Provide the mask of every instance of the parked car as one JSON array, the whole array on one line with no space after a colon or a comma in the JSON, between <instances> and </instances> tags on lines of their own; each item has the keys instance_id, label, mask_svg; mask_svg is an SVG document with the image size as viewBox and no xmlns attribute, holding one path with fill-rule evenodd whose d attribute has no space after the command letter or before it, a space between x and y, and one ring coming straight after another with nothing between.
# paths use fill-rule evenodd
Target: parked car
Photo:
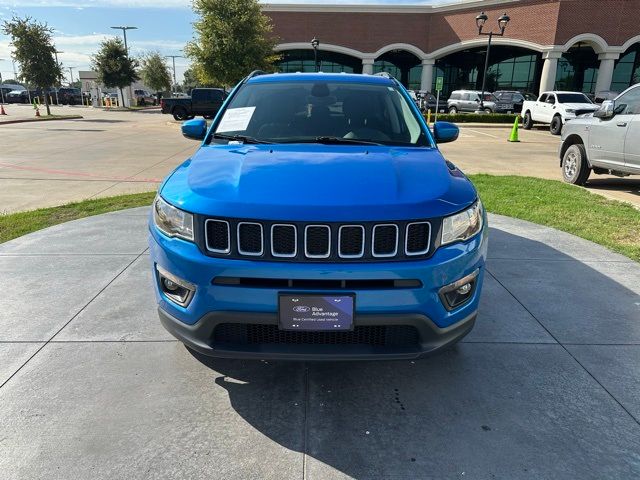
<instances>
[{"instance_id":1,"label":"parked car","mask_svg":"<svg viewBox=\"0 0 640 480\"><path fill-rule=\"evenodd\" d=\"M544 123L550 125L550 132L555 135L560 135L564 124L568 121L587 113L592 113L599 108L582 92L557 91L543 92L536 101L525 101L523 104L523 129L531 129L535 123Z\"/></svg>"},{"instance_id":2,"label":"parked car","mask_svg":"<svg viewBox=\"0 0 640 480\"><path fill-rule=\"evenodd\" d=\"M135 89L134 94L136 105L142 106L147 105L157 105L157 98L149 92L145 90L139 89Z\"/></svg>"},{"instance_id":3,"label":"parked car","mask_svg":"<svg viewBox=\"0 0 640 480\"><path fill-rule=\"evenodd\" d=\"M57 92L57 98L59 103L63 105L82 105L82 93L80 89L76 88L60 87ZM56 99L55 92L51 93L53 101Z\"/></svg>"},{"instance_id":4,"label":"parked car","mask_svg":"<svg viewBox=\"0 0 640 480\"><path fill-rule=\"evenodd\" d=\"M480 105L482 92L469 90L457 90L452 92L447 102L447 108L450 114L454 114L460 112L477 112ZM512 104L501 102L491 93L485 92L483 108L486 113L506 113Z\"/></svg>"},{"instance_id":5,"label":"parked car","mask_svg":"<svg viewBox=\"0 0 640 480\"><path fill-rule=\"evenodd\" d=\"M175 120L180 121L193 118L196 116L202 116L205 118L213 118L220 108L227 96L226 90L219 88L196 88L192 90L190 97L183 98L173 97L161 100L161 108L163 114L172 114Z\"/></svg>"},{"instance_id":6,"label":"parked car","mask_svg":"<svg viewBox=\"0 0 640 480\"><path fill-rule=\"evenodd\" d=\"M531 94L518 91L510 90L501 90L492 93L501 102L509 104L512 107L508 109L508 112L521 113L522 111L522 106L525 100L535 100L537 97Z\"/></svg>"},{"instance_id":7,"label":"parked car","mask_svg":"<svg viewBox=\"0 0 640 480\"><path fill-rule=\"evenodd\" d=\"M600 108L592 114L572 120L566 124L562 132L562 141L560 149L560 163L564 182L582 185L586 183L591 173L624 176L640 174L640 84L636 84L623 92L614 100L605 100Z\"/></svg>"},{"instance_id":8,"label":"parked car","mask_svg":"<svg viewBox=\"0 0 640 480\"><path fill-rule=\"evenodd\" d=\"M4 94L6 103L29 103L29 93L25 90L12 90Z\"/></svg>"},{"instance_id":9,"label":"parked car","mask_svg":"<svg viewBox=\"0 0 640 480\"><path fill-rule=\"evenodd\" d=\"M435 113L437 108L443 110L447 102L440 98L439 106L437 103L437 98L434 94L424 91L419 92L420 106L421 110L425 112L429 110L433 113Z\"/></svg>"},{"instance_id":10,"label":"parked car","mask_svg":"<svg viewBox=\"0 0 640 480\"><path fill-rule=\"evenodd\" d=\"M375 75L315 73L254 74L242 81L210 129L202 118L183 123L182 135L202 142L198 151L166 178L154 202L150 219L150 256L160 319L166 329L192 349L207 355L227 357L331 360L418 358L453 344L469 332L474 324L485 270L487 227L484 210L472 182L439 152L437 144L455 140L459 129L451 123L436 122L432 133L403 86L393 78Z\"/></svg>"}]
</instances>

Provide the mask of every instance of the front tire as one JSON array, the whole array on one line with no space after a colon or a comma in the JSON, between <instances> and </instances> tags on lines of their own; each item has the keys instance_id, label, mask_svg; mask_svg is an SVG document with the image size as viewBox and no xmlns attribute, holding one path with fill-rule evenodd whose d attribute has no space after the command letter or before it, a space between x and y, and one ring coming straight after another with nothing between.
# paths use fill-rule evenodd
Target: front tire
<instances>
[{"instance_id":1,"label":"front tire","mask_svg":"<svg viewBox=\"0 0 640 480\"><path fill-rule=\"evenodd\" d=\"M533 126L533 121L531 117L531 115L529 111L527 111L524 116L523 121L523 128L527 130L530 130Z\"/></svg>"},{"instance_id":2,"label":"front tire","mask_svg":"<svg viewBox=\"0 0 640 480\"><path fill-rule=\"evenodd\" d=\"M574 144L567 149L563 157L562 170L563 179L566 183L570 183L576 185L584 185L587 181L591 173L591 169L588 164L585 147L581 144Z\"/></svg>"},{"instance_id":3,"label":"front tire","mask_svg":"<svg viewBox=\"0 0 640 480\"><path fill-rule=\"evenodd\" d=\"M553 117L553 118L550 125L550 133L554 135L560 135L562 130L562 125L563 127L561 116L557 115Z\"/></svg>"},{"instance_id":4,"label":"front tire","mask_svg":"<svg viewBox=\"0 0 640 480\"><path fill-rule=\"evenodd\" d=\"M491 114L494 112L489 108L485 108L484 110L485 114Z\"/></svg>"}]
</instances>

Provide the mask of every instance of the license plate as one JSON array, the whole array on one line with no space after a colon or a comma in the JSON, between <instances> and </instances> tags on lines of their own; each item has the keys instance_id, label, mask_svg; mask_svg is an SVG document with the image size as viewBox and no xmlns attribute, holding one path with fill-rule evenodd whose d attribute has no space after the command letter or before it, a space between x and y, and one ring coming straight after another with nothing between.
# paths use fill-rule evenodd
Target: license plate
<instances>
[{"instance_id":1,"label":"license plate","mask_svg":"<svg viewBox=\"0 0 640 480\"><path fill-rule=\"evenodd\" d=\"M331 331L352 330L355 307L355 295L310 295L280 294L278 303L279 317L279 328L283 330L324 331Z\"/></svg>"}]
</instances>

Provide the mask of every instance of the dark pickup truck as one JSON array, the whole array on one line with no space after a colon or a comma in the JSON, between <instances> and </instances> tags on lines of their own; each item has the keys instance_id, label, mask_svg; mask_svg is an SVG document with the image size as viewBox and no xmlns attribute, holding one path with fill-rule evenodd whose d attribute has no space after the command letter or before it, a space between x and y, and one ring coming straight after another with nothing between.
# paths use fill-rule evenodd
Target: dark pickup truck
<instances>
[{"instance_id":1,"label":"dark pickup truck","mask_svg":"<svg viewBox=\"0 0 640 480\"><path fill-rule=\"evenodd\" d=\"M194 88L191 93L191 97L186 97L182 98L176 97L161 99L161 110L163 114L172 114L175 120L181 121L191 119L198 115L208 119L213 118L220 108L228 94L222 89L218 88Z\"/></svg>"}]
</instances>

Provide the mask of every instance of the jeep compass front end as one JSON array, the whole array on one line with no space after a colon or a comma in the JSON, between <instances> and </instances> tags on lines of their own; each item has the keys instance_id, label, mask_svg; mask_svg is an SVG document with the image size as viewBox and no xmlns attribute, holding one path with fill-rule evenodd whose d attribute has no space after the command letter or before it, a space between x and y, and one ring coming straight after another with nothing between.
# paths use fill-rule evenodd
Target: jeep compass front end
<instances>
[{"instance_id":1,"label":"jeep compass front end","mask_svg":"<svg viewBox=\"0 0 640 480\"><path fill-rule=\"evenodd\" d=\"M171 333L195 351L218 357L327 360L418 358L459 341L474 325L482 286L487 245L487 217L473 185L460 170L443 158L435 143L456 140L457 127L443 122L435 124L433 135L404 88L393 77L320 73L316 74L251 74L234 89L209 129L203 119L184 122L183 135L204 140L200 149L165 180L153 205L150 221L150 251L161 322Z\"/></svg>"}]
</instances>

